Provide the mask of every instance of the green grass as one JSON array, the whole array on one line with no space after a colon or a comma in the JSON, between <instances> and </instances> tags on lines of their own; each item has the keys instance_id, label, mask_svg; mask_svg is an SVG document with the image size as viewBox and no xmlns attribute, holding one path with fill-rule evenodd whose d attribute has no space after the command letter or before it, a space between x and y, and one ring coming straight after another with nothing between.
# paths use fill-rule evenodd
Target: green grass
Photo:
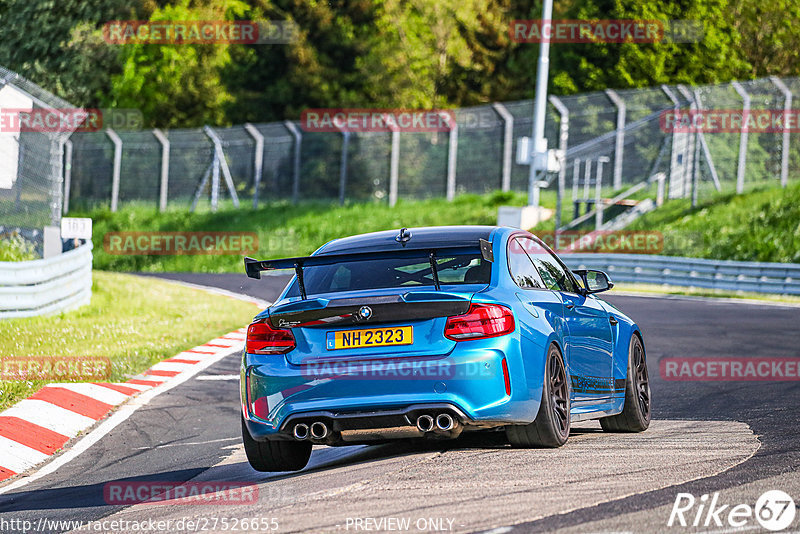
<instances>
[{"instance_id":1,"label":"green grass","mask_svg":"<svg viewBox=\"0 0 800 534\"><path fill-rule=\"evenodd\" d=\"M659 231L664 234L664 254L716 259L751 261L800 263L800 183L795 183L785 189L775 187L751 191L742 195L726 194L706 201L691 209L690 201L685 199L669 201L659 209L644 216L632 224L627 230L648 230Z\"/></svg>"},{"instance_id":2,"label":"green grass","mask_svg":"<svg viewBox=\"0 0 800 534\"><path fill-rule=\"evenodd\" d=\"M125 274L94 272L92 301L89 305L60 315L0 321L0 355L14 357L37 356L75 356L108 357L112 363L111 381L124 381L161 360L248 324L258 310L253 304L162 281ZM0 381L0 410L35 392L44 383L32 381Z\"/></svg>"},{"instance_id":3,"label":"green grass","mask_svg":"<svg viewBox=\"0 0 800 534\"><path fill-rule=\"evenodd\" d=\"M382 203L351 204L343 206L319 203L306 203L295 206L286 203L265 205L257 210L250 208L235 209L226 207L217 212L190 213L184 209L168 211L160 214L151 206L126 206L116 213L103 209L74 215L93 217L94 265L96 269L123 271L151 271L243 272L242 255L191 255L173 256L161 255L139 256L110 254L103 249L103 238L107 232L162 231L204 231L257 232L259 248L255 256L261 259L303 255L308 255L329 240L359 233L416 226L477 224L496 225L498 205L525 205L526 195L511 193L495 193L487 196L461 195L453 203L442 199L419 201L400 201L393 209Z\"/></svg>"}]
</instances>

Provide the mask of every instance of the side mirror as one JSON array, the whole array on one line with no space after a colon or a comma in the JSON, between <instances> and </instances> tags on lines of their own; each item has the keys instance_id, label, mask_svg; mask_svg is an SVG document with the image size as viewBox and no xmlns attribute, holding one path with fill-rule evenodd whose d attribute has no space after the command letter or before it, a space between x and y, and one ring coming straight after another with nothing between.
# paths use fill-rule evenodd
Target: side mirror
<instances>
[{"instance_id":1,"label":"side mirror","mask_svg":"<svg viewBox=\"0 0 800 534\"><path fill-rule=\"evenodd\" d=\"M611 289L615 286L606 273L598 270L575 270L574 273L581 277L585 289L584 290L585 294L590 294L603 292Z\"/></svg>"}]
</instances>

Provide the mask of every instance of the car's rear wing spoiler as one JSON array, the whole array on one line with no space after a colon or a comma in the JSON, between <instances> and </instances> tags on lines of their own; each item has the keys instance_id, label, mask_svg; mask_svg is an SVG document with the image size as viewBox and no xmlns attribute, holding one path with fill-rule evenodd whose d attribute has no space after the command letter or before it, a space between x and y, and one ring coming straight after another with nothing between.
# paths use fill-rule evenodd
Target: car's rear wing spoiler
<instances>
[{"instance_id":1,"label":"car's rear wing spoiler","mask_svg":"<svg viewBox=\"0 0 800 534\"><path fill-rule=\"evenodd\" d=\"M313 256L289 258L270 260L258 260L248 257L244 257L245 272L249 278L260 279L261 271L293 269L297 276L299 289L303 299L307 299L303 279L303 269L307 267L330 265L347 262L378 260L388 258L426 258L430 261L436 290L440 289L436 262L436 258L456 255L480 254L483 259L490 262L494 260L491 244L483 238L474 246L464 246L425 248L414 248L383 251L375 251L335 254L324 254Z\"/></svg>"}]
</instances>

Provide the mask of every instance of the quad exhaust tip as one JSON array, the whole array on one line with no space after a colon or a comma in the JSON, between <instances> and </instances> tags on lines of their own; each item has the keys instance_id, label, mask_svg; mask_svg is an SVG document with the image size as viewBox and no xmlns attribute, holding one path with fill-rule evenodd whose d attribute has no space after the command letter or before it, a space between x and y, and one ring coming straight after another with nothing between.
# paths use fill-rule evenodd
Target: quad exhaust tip
<instances>
[{"instance_id":1,"label":"quad exhaust tip","mask_svg":"<svg viewBox=\"0 0 800 534\"><path fill-rule=\"evenodd\" d=\"M424 433L432 431L434 428L434 419L429 415L420 415L416 421L416 425L419 430Z\"/></svg>"},{"instance_id":2,"label":"quad exhaust tip","mask_svg":"<svg viewBox=\"0 0 800 534\"><path fill-rule=\"evenodd\" d=\"M436 420L436 424L439 430L446 431L453 429L454 425L454 420L451 415L446 413L442 413L437 416Z\"/></svg>"},{"instance_id":3,"label":"quad exhaust tip","mask_svg":"<svg viewBox=\"0 0 800 534\"><path fill-rule=\"evenodd\" d=\"M309 434L309 429L308 425L301 423L295 425L293 432L294 437L299 440L304 440L308 438Z\"/></svg>"},{"instance_id":4,"label":"quad exhaust tip","mask_svg":"<svg viewBox=\"0 0 800 534\"><path fill-rule=\"evenodd\" d=\"M318 421L311 424L310 431L312 438L320 440L325 438L328 434L328 427L323 423Z\"/></svg>"}]
</instances>

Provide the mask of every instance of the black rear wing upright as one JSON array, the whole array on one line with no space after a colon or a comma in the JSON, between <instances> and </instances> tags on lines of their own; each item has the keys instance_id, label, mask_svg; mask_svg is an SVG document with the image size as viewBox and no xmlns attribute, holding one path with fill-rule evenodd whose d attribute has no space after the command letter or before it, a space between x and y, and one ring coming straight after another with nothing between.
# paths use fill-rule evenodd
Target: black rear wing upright
<instances>
[{"instance_id":1,"label":"black rear wing upright","mask_svg":"<svg viewBox=\"0 0 800 534\"><path fill-rule=\"evenodd\" d=\"M436 261L436 257L442 257L475 254L479 254L485 261L493 262L492 244L481 238L475 246L442 247L360 252L336 254L324 254L312 256L267 260L258 260L248 257L244 257L244 263L246 275L251 278L260 279L262 271L293 269L298 279L298 286L303 300L307 299L303 278L303 269L307 267L330 265L347 262L379 260L389 258L407 259L426 258L430 261L435 288L440 290Z\"/></svg>"}]
</instances>

